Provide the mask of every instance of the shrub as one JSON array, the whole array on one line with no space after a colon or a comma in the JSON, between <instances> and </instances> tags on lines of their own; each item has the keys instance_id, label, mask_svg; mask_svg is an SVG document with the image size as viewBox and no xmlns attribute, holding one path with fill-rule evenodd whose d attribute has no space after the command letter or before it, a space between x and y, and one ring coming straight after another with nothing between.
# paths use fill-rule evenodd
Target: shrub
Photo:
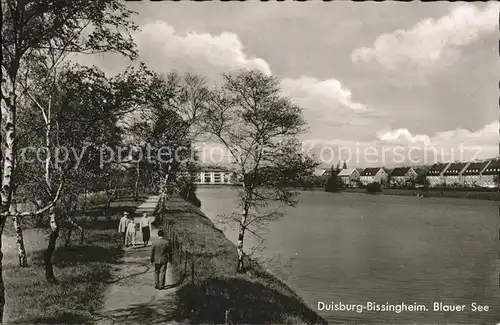
<instances>
[{"instance_id":1,"label":"shrub","mask_svg":"<svg viewBox=\"0 0 500 325\"><path fill-rule=\"evenodd\" d=\"M369 183L366 187L366 192L369 193L374 193L381 192L381 184L377 182L371 182L373 183Z\"/></svg>"},{"instance_id":2,"label":"shrub","mask_svg":"<svg viewBox=\"0 0 500 325\"><path fill-rule=\"evenodd\" d=\"M183 199L189 202L197 207L201 207L201 202L196 195L196 190L197 188L195 184L187 184L180 190L179 194Z\"/></svg>"},{"instance_id":3,"label":"shrub","mask_svg":"<svg viewBox=\"0 0 500 325\"><path fill-rule=\"evenodd\" d=\"M326 184L325 185L325 191L328 192L336 192L340 191L343 187L342 181L341 180L338 176L334 175L328 179Z\"/></svg>"}]
</instances>

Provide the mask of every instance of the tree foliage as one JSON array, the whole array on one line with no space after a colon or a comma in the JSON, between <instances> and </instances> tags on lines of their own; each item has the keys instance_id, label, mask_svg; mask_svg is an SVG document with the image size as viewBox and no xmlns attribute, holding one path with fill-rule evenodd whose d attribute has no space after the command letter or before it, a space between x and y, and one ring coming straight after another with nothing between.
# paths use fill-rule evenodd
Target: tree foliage
<instances>
[{"instance_id":1,"label":"tree foliage","mask_svg":"<svg viewBox=\"0 0 500 325\"><path fill-rule=\"evenodd\" d=\"M328 192L338 192L343 188L343 184L342 181L338 175L338 170L334 169L332 165L329 177L326 182L325 187L325 191Z\"/></svg>"},{"instance_id":2,"label":"tree foliage","mask_svg":"<svg viewBox=\"0 0 500 325\"><path fill-rule=\"evenodd\" d=\"M297 203L297 193L289 188L301 178L312 174L313 168L317 166L315 160L304 155L297 137L305 131L305 121L303 120L301 108L281 94L279 82L275 77L268 76L257 70L252 70L223 75L224 85L211 93L208 107L204 118L206 130L225 146L235 161L234 172L243 179L243 188L239 194L239 206L241 213L235 213L229 218L239 226L238 251L238 271L244 271L244 260L243 245L245 233L249 232L258 236L257 231L270 221L275 220L283 215L279 209L268 209L268 202L275 201L282 205L293 206Z\"/></svg>"},{"instance_id":3,"label":"tree foliage","mask_svg":"<svg viewBox=\"0 0 500 325\"><path fill-rule=\"evenodd\" d=\"M2 128L2 137L5 141L0 159L2 184L0 211L2 215L0 226L0 231L3 231L12 198L13 191L18 189L22 174L17 166L18 158L18 144L22 142L17 133L19 116L35 116L30 112L19 112L20 109L30 109L33 103L39 108L45 121L39 128L25 129L27 138L35 136L38 131L45 131L45 144L48 152L63 138L60 134L71 135L72 129L59 120L59 116L53 120L52 112L59 112L59 105L71 108L78 97L61 102L55 86L58 67L69 53L95 53L107 51L120 53L132 58L136 57L135 45L129 33L138 27L129 19L132 13L119 0L105 0L96 2L59 0L4 0L1 7L2 59L1 63L2 75L1 84ZM51 164L51 159L47 157L45 166L45 191L35 185L39 192L51 198L51 202L32 214L39 215L47 211L53 214L66 180L68 168L58 169ZM5 301L3 278L0 277L0 322L3 318L3 308ZM34 100L34 94L42 89L46 92L45 103ZM71 166L72 160L67 158L65 167ZM30 170L36 175L36 170ZM57 143L49 142L54 139Z\"/></svg>"}]
</instances>

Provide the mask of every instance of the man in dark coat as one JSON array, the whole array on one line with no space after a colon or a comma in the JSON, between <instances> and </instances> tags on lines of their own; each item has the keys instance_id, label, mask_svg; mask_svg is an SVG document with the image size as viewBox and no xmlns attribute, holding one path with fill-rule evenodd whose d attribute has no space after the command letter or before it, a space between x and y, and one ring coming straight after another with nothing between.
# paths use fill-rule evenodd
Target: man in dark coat
<instances>
[{"instance_id":1,"label":"man in dark coat","mask_svg":"<svg viewBox=\"0 0 500 325\"><path fill-rule=\"evenodd\" d=\"M169 240L164 238L164 231L160 229L158 232L159 237L152 245L151 259L150 260L153 265L154 263L155 273L154 271L155 283L155 289L164 289L165 285L165 278L167 269L167 265L170 260L171 262L172 254L172 246Z\"/></svg>"}]
</instances>

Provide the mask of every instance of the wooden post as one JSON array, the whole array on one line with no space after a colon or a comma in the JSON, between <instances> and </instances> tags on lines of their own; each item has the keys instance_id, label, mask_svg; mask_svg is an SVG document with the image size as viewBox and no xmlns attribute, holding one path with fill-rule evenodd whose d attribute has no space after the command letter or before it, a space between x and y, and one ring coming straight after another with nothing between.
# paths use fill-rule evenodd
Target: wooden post
<instances>
[{"instance_id":1,"label":"wooden post","mask_svg":"<svg viewBox=\"0 0 500 325\"><path fill-rule=\"evenodd\" d=\"M229 314L230 310L228 308L225 312L225 325L229 325Z\"/></svg>"}]
</instances>

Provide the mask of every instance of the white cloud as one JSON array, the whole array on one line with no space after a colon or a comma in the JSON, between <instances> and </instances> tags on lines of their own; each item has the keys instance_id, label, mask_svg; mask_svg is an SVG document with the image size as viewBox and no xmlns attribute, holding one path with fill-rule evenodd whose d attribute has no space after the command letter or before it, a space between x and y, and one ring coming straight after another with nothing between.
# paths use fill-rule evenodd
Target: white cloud
<instances>
[{"instance_id":1,"label":"white cloud","mask_svg":"<svg viewBox=\"0 0 500 325\"><path fill-rule=\"evenodd\" d=\"M357 141L345 138L327 139L303 139L302 144L302 152L313 155L325 166L336 165L338 161L346 160L349 167L368 167L382 166L389 167L407 165L431 165L439 161L469 161L475 159L486 159L498 156L498 144L500 140L499 128L500 123L495 121L475 131L461 129L439 132L431 136L423 134L419 135L413 135L406 129L398 129L380 133L374 141ZM203 163L211 163L226 164L230 162L230 155L222 145L208 142L198 145Z\"/></svg>"},{"instance_id":2,"label":"white cloud","mask_svg":"<svg viewBox=\"0 0 500 325\"><path fill-rule=\"evenodd\" d=\"M262 58L252 57L245 53L245 49L237 34L229 32L223 32L218 35L210 34L206 32L193 32L181 33L165 21L155 21L142 26L140 31L134 35L140 51L141 59L157 71L169 71L173 68L182 73L184 69L195 69L197 73L206 74L211 77L215 77L221 72L234 69L258 69L271 76L272 72L268 63ZM335 137L334 128L342 128L344 133L346 127L364 122L368 114L374 112L365 105L354 100L351 91L338 80L333 78L322 80L307 76L302 76L298 78L284 78L280 80L282 88L284 94L290 97L305 110L304 115L313 133L320 133L315 136L320 136L326 132ZM366 113L363 118L358 114Z\"/></svg>"},{"instance_id":3,"label":"white cloud","mask_svg":"<svg viewBox=\"0 0 500 325\"><path fill-rule=\"evenodd\" d=\"M428 145L432 145L454 147L458 147L459 145L468 146L497 145L500 141L500 135L499 131L500 125L500 121L494 121L475 131L470 131L466 129L462 129L450 130L442 132L438 132L434 135L432 137L428 135L412 135L408 129L399 129L383 132L379 132L378 139L384 142L391 143L407 144L422 143Z\"/></svg>"},{"instance_id":4,"label":"white cloud","mask_svg":"<svg viewBox=\"0 0 500 325\"><path fill-rule=\"evenodd\" d=\"M367 107L363 104L352 101L352 95L351 91L343 86L340 81L334 79L320 80L306 76L302 76L296 79L284 78L281 82L282 88L285 93L291 97L307 105L314 103L332 107L340 105L351 110L358 112L366 111Z\"/></svg>"},{"instance_id":5,"label":"white cloud","mask_svg":"<svg viewBox=\"0 0 500 325\"><path fill-rule=\"evenodd\" d=\"M429 144L430 140L429 136L425 135L417 135L413 136L408 129L401 128L399 129L383 132L379 132L378 137L379 140L391 143L398 143L402 142L405 143L418 143L420 142L425 144Z\"/></svg>"},{"instance_id":6,"label":"white cloud","mask_svg":"<svg viewBox=\"0 0 500 325\"><path fill-rule=\"evenodd\" d=\"M217 36L206 33L190 32L183 34L177 33L174 28L165 22L161 21L157 21L143 25L141 31L134 35L139 46L139 50L148 51L157 51L160 56L164 59L179 59L188 58L205 61L213 65L231 69L258 69L267 74L271 74L270 68L266 61L260 58L254 58L250 57L245 54L243 45L236 34L228 32L224 32Z\"/></svg>"},{"instance_id":7,"label":"white cloud","mask_svg":"<svg viewBox=\"0 0 500 325\"><path fill-rule=\"evenodd\" d=\"M377 135L377 139L372 141L358 141L343 139L321 139L307 140L303 142L303 147L306 152L315 154L325 165L336 164L338 160L347 160L349 167L387 166L386 167L406 165L419 165L423 164L430 165L438 161L467 161L475 159L485 159L498 156L498 144L500 140L499 128L500 123L495 121L475 131L459 129L436 133L432 136L423 134L413 135L406 129L400 129L381 132Z\"/></svg>"},{"instance_id":8,"label":"white cloud","mask_svg":"<svg viewBox=\"0 0 500 325\"><path fill-rule=\"evenodd\" d=\"M206 33L190 32L181 35L168 23L161 21L157 21L143 25L141 31L134 36L141 52L153 52L167 62L172 59L202 60L212 65L222 67L226 69L258 69L267 74L272 74L271 69L265 59L249 57L245 52L242 43L236 34L229 32L224 32L217 36ZM283 90L286 94L309 107L340 106L358 112L367 110L365 105L353 101L351 91L344 87L337 79L318 80L312 77L302 76L296 79L285 78L281 80Z\"/></svg>"},{"instance_id":9,"label":"white cloud","mask_svg":"<svg viewBox=\"0 0 500 325\"><path fill-rule=\"evenodd\" d=\"M375 60L389 69L395 69L405 63L412 63L421 67L436 66L440 64L451 64L460 56L460 47L464 47L479 39L482 34L496 32L498 28L498 16L499 6L497 1L486 4L482 10L478 6L467 3L454 6L450 13L437 20L428 18L421 21L408 30L397 30L391 33L380 35L375 41L373 47L362 47L353 51L351 57L354 62L362 61L367 62Z\"/></svg>"}]
</instances>

